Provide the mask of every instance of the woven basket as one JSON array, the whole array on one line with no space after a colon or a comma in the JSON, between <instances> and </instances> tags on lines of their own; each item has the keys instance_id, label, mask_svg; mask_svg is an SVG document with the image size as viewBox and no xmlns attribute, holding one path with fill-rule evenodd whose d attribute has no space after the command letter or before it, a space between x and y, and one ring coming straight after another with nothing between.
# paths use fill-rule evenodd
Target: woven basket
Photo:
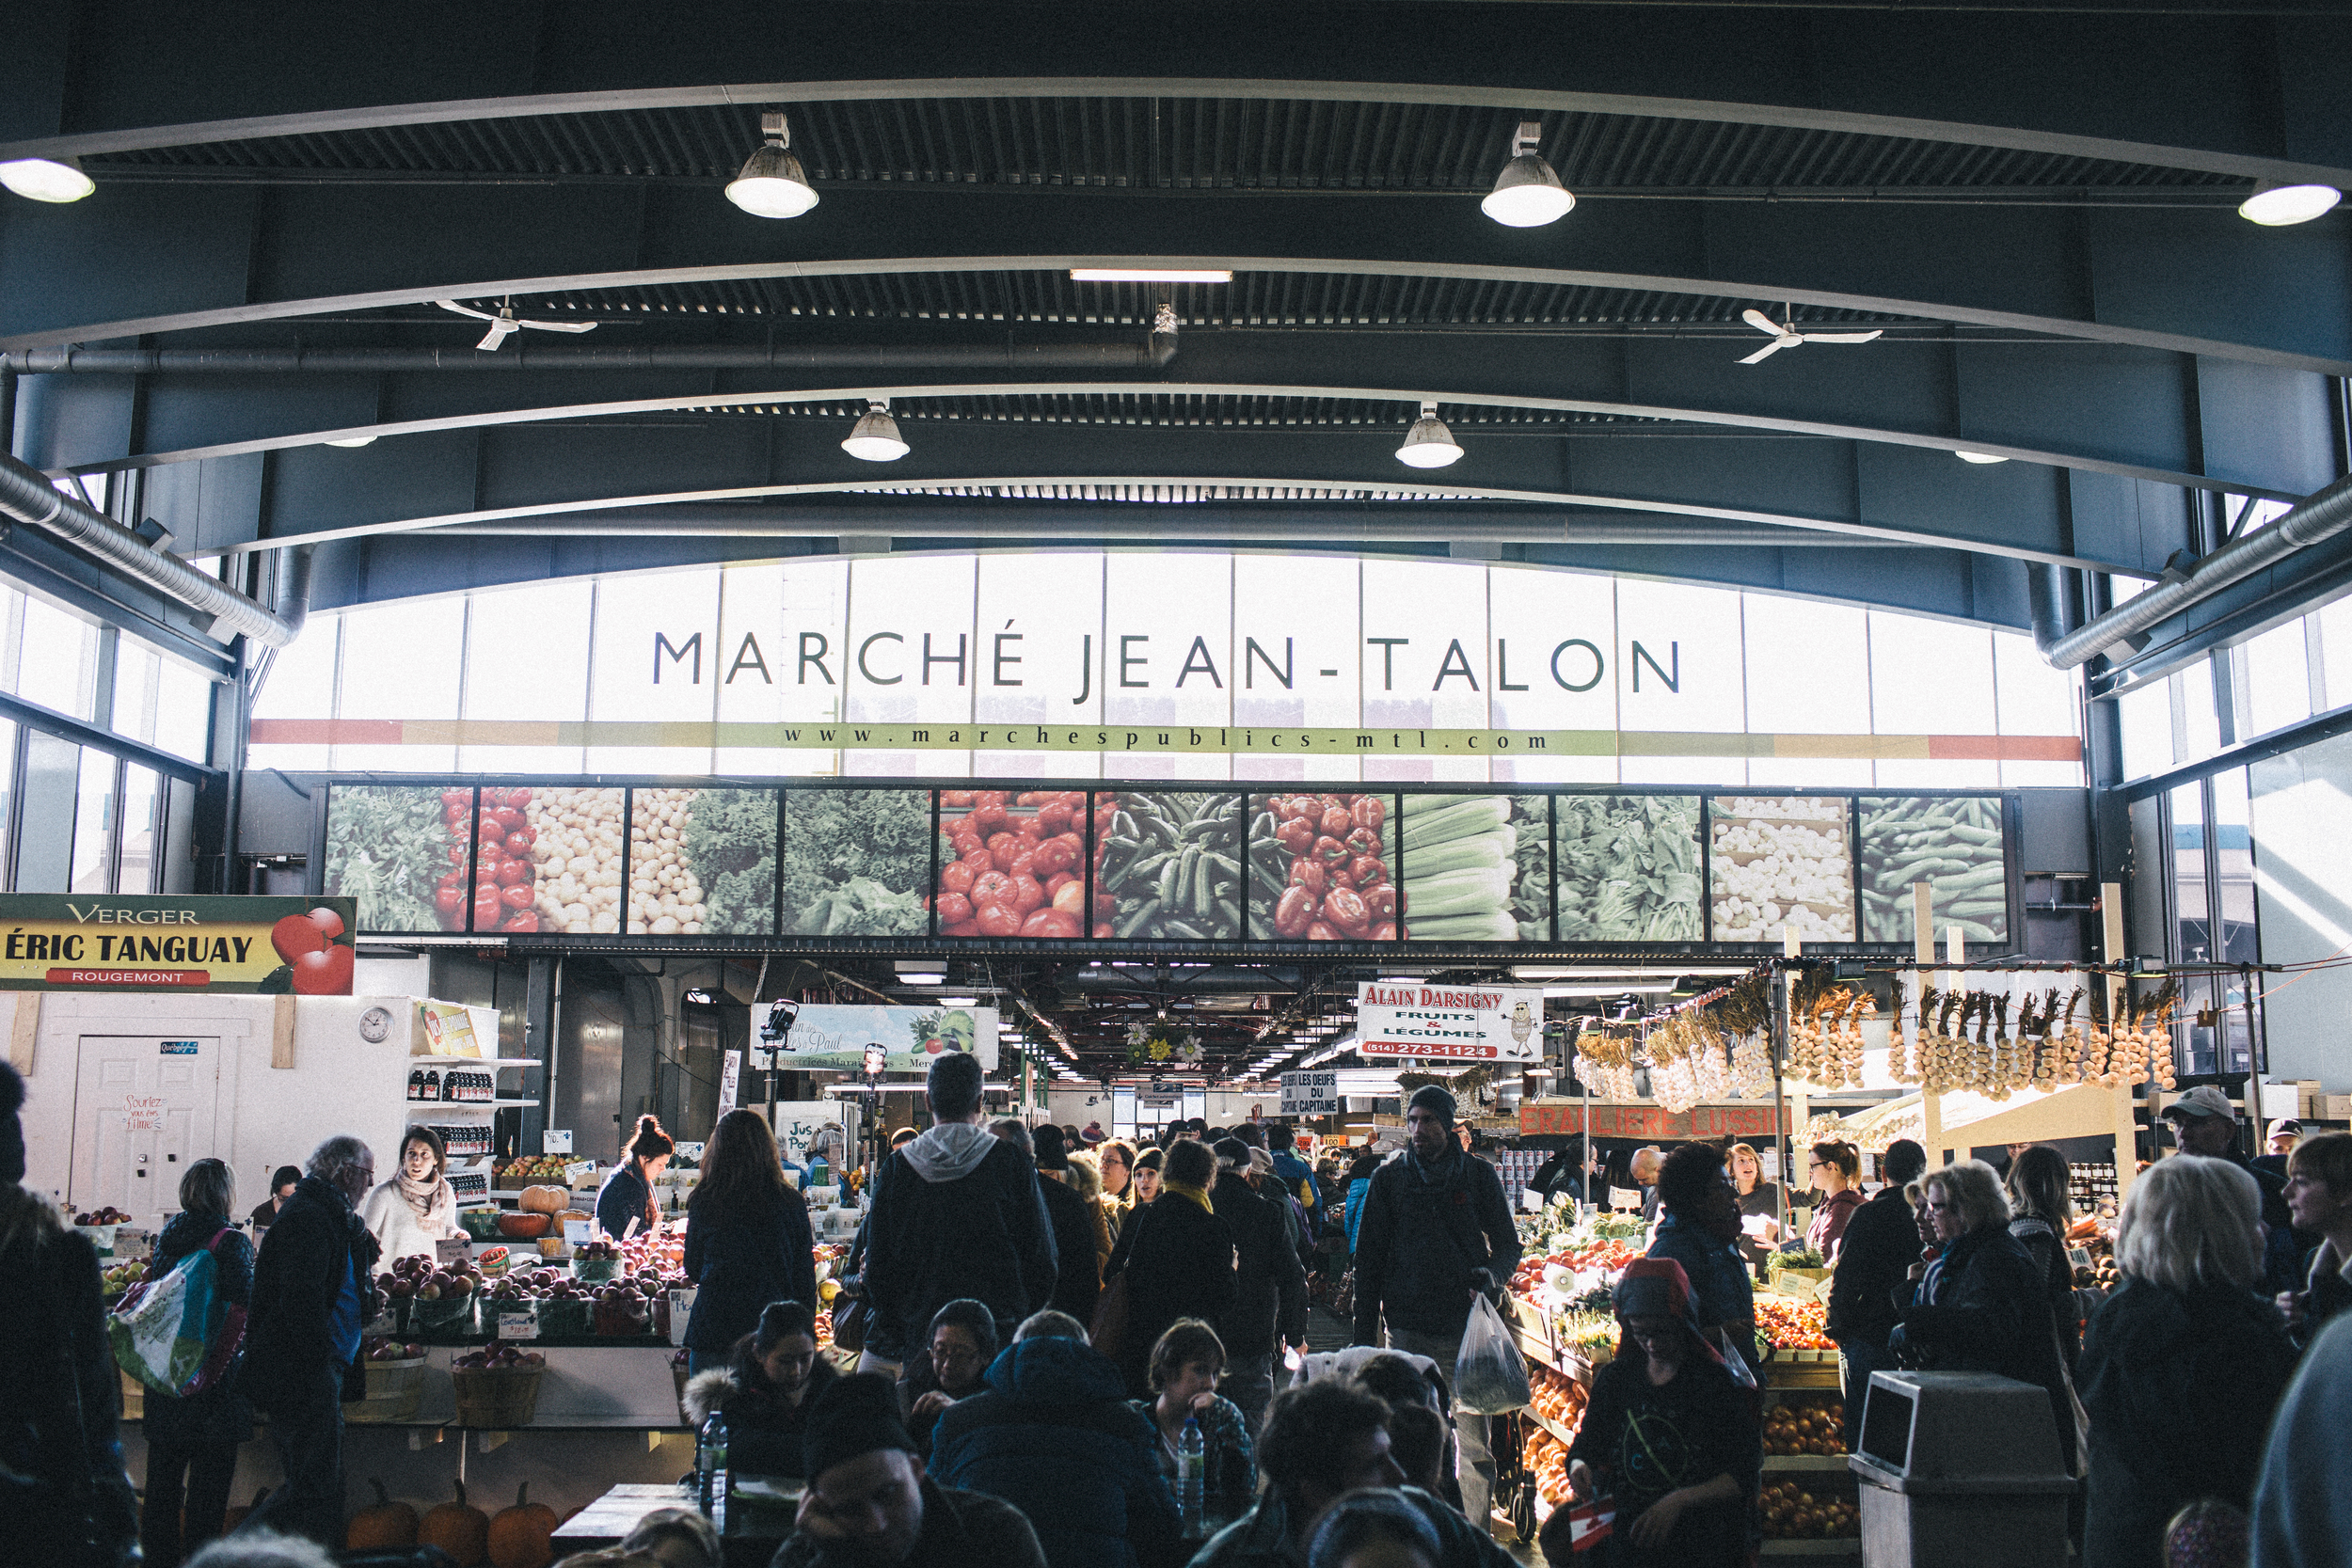
<instances>
[{"instance_id":1,"label":"woven basket","mask_svg":"<svg viewBox=\"0 0 2352 1568\"><path fill-rule=\"evenodd\" d=\"M365 1362L366 1392L364 1400L342 1403L342 1418L346 1424L386 1424L413 1420L421 1407L424 1389L425 1358Z\"/></svg>"},{"instance_id":2,"label":"woven basket","mask_svg":"<svg viewBox=\"0 0 2352 1568\"><path fill-rule=\"evenodd\" d=\"M501 1370L452 1370L457 1425L469 1428L509 1429L531 1424L544 1369L535 1367Z\"/></svg>"},{"instance_id":3,"label":"woven basket","mask_svg":"<svg viewBox=\"0 0 2352 1568\"><path fill-rule=\"evenodd\" d=\"M121 1418L125 1419L143 1419L145 1386L126 1372L119 1372L122 1391L121 1400L122 1405Z\"/></svg>"}]
</instances>

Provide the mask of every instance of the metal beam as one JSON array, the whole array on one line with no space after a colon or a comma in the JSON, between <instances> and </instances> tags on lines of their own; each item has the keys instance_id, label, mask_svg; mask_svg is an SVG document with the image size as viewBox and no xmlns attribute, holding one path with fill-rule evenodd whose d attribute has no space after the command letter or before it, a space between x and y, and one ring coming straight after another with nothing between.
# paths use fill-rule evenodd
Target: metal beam
<instances>
[{"instance_id":1,"label":"metal beam","mask_svg":"<svg viewBox=\"0 0 2352 1568\"><path fill-rule=\"evenodd\" d=\"M2218 374L2184 356L2074 341L1979 342L1941 334L1852 346L1817 346L1751 368L1733 363L1752 340L1724 334L1598 338L1508 331L1206 328L1184 332L1183 352L1148 379L1073 379L1057 359L1052 341L986 346L1007 378L976 383L948 355L965 344L772 342L647 346L609 370L570 351L458 351L464 369L515 356L504 372L367 371L358 351L266 351L288 363L333 368L270 374L153 374L137 383L146 450L125 451L121 424L39 424L46 438L30 457L51 472L96 473L276 451L320 442L736 404L792 404L838 399L1191 394L1204 399L1282 398L1395 402L1401 422L1422 398L1449 405L1581 414L1989 454L2168 484L2295 499L2332 478L2327 378L2268 367L2231 366ZM857 361L869 356L873 383L792 386L745 364ZM92 351L84 372L152 362L143 351ZM56 378L27 375L25 397L42 404ZM941 375L908 374L930 352ZM1581 440L1617 438L1598 424L1579 430ZM1218 420L1214 402L1199 409L1201 423Z\"/></svg>"},{"instance_id":2,"label":"metal beam","mask_svg":"<svg viewBox=\"0 0 2352 1568\"><path fill-rule=\"evenodd\" d=\"M19 350L464 298L793 277L1056 271L1076 266L1187 267L1629 290L1807 305L2125 344L2343 375L2352 372L2352 215L2285 230L2259 230L2226 211L2060 211L2016 207L1922 208L1590 200L1552 228L1518 231L1486 221L1470 199L1401 194L1169 195L1114 190L1048 193L926 187L842 191L793 224L764 223L733 210L714 188L653 186L206 189L116 186L69 207L0 203L0 349Z\"/></svg>"},{"instance_id":3,"label":"metal beam","mask_svg":"<svg viewBox=\"0 0 2352 1568\"><path fill-rule=\"evenodd\" d=\"M485 35L477 10L453 1L344 12L290 30L275 15L185 1L141 6L84 0L70 25L15 33L24 56L2 76L0 157L113 150L363 127L681 103L789 103L829 97L1246 96L1482 104L1512 110L1626 114L1967 142L2264 177L2321 178L2352 166L2330 63L2352 55L2345 19L2319 3L2150 15L2145 6L2073 5L2057 14L2006 6L1986 16L1956 7L1716 7L1453 4L1434 8L1196 8L1182 18L1184 79L1127 74L1168 45L1160 20L1056 10L1048 25L1010 25L999 8L913 4L893 12L890 81L866 78L877 53L869 18L853 10L778 13L746 0L672 4L655 31L627 0L598 0L514 17ZM1271 79L1267 67L1316 75Z\"/></svg>"},{"instance_id":4,"label":"metal beam","mask_svg":"<svg viewBox=\"0 0 2352 1568\"><path fill-rule=\"evenodd\" d=\"M928 486L1214 485L1372 490L1821 530L2112 572L2149 573L2133 538L2109 531L2123 559L2083 557L2073 540L2065 475L2024 463L1979 467L1936 451L1771 437L1601 444L1550 436L1466 441L1469 455L1440 475L1411 477L1393 460L1396 430L1168 428L936 420L910 422L914 452L889 466L861 464L837 448L841 428L830 421L748 420L697 423L607 423L436 433L354 451L307 447L274 457L256 539L230 550L687 501L738 500Z\"/></svg>"}]
</instances>

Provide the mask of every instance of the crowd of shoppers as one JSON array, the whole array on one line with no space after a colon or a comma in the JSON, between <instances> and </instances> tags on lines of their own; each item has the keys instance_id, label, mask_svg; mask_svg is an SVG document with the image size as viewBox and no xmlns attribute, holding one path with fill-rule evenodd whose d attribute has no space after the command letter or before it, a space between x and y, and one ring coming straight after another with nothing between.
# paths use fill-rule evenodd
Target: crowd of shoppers
<instances>
[{"instance_id":1,"label":"crowd of shoppers","mask_svg":"<svg viewBox=\"0 0 2352 1568\"><path fill-rule=\"evenodd\" d=\"M1517 1267L1518 1240L1494 1167L1472 1155L1441 1087L1411 1097L1405 1147L1318 1172L1281 1128L1181 1129L1157 1148L981 1117L977 1063L949 1053L926 1084L934 1124L878 1163L857 1270L874 1323L864 1373L843 1373L819 1353L808 1218L762 1116L732 1111L714 1129L686 1225L686 1270L701 1288L687 1328L689 1416L724 1415L734 1466L809 1483L777 1568L1002 1562L1024 1568L1501 1567L1486 1528L1496 1475L1486 1418L1454 1402L1448 1384L1471 1308ZM1878 1369L1993 1372L2043 1390L2060 1465L2084 1480L2084 1568L2146 1568L2190 1543L2277 1568L2346 1560L2352 1343L2352 1135L2292 1133L2269 1166L2241 1157L2234 1107L2201 1088L2167 1110L2183 1149L2142 1173L2121 1212L2115 1248L2122 1284L2086 1318L2073 1286L2067 1162L2053 1148L2013 1145L2004 1173L1971 1159L1931 1169L1916 1143L1889 1145L1867 1199L1851 1145L1813 1145L1811 1242L1836 1261L1828 1321L1845 1359L1851 1445ZM250 1311L237 1375L183 1399L149 1393L145 1510L124 1473L93 1253L23 1186L22 1079L0 1068L0 1258L22 1286L0 1304L0 1327L29 1347L0 1370L0 1461L23 1486L20 1543L60 1561L270 1563L316 1568L303 1542L341 1544L342 1416L378 1265L426 1243L448 1188L437 1140L412 1131L387 1182L358 1138L326 1138L290 1184L274 1180L258 1252L236 1228L236 1183L219 1160L192 1164L153 1259L159 1269L208 1251L221 1297ZM1614 1288L1617 1355L1597 1372L1567 1469L1572 1495L1614 1498L1615 1527L1597 1554L1572 1550L1559 1512L1540 1545L1548 1561L1613 1568L1745 1563L1754 1554L1761 1434L1753 1374L1755 1215L1785 1213L1752 1148L1688 1143L1635 1164L1658 1217L1648 1248ZM1354 1350L1277 1370L1306 1337L1306 1273L1327 1205L1355 1260ZM263 1411L286 1478L230 1543L217 1544L236 1455ZM669 1137L645 1117L598 1208L647 1222ZM1190 1433L1201 1439L1205 1526L1188 1532L1177 1497ZM1109 1281L1119 1339L1093 1345L1089 1321ZM672 1522L682 1568L711 1560L692 1526Z\"/></svg>"}]
</instances>

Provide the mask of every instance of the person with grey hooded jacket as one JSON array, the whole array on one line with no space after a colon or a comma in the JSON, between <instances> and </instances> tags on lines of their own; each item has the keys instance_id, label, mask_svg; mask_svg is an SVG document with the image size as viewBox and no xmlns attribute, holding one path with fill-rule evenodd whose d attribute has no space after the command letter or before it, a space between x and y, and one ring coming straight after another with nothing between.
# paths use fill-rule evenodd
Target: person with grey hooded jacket
<instances>
[{"instance_id":1,"label":"person with grey hooded jacket","mask_svg":"<svg viewBox=\"0 0 2352 1568\"><path fill-rule=\"evenodd\" d=\"M969 1053L946 1053L931 1063L926 1092L936 1124L880 1164L873 1180L862 1291L872 1319L859 1370L897 1372L908 1356L923 1349L933 1315L951 1299L973 1298L987 1305L1006 1342L1020 1321L1049 1304L1057 1285L1057 1251L1033 1164L1017 1147L993 1136L982 1123L982 1069Z\"/></svg>"}]
</instances>

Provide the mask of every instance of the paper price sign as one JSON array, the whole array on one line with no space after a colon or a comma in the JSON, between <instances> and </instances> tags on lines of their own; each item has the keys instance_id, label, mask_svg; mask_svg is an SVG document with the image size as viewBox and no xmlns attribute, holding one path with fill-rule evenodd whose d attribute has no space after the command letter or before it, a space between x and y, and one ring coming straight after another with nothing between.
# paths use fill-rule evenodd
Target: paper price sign
<instances>
[{"instance_id":1,"label":"paper price sign","mask_svg":"<svg viewBox=\"0 0 2352 1568\"><path fill-rule=\"evenodd\" d=\"M547 1129L542 1132L542 1153L547 1154L567 1154L572 1152L573 1134L570 1129Z\"/></svg>"},{"instance_id":2,"label":"paper price sign","mask_svg":"<svg viewBox=\"0 0 2352 1568\"><path fill-rule=\"evenodd\" d=\"M1340 1109L1336 1072L1331 1070L1284 1072L1280 1078L1280 1111L1283 1116L1313 1116L1338 1113Z\"/></svg>"},{"instance_id":3,"label":"paper price sign","mask_svg":"<svg viewBox=\"0 0 2352 1568\"><path fill-rule=\"evenodd\" d=\"M519 1339L534 1339L537 1336L537 1320L535 1312L525 1313L501 1312L498 1322L498 1336L501 1340Z\"/></svg>"}]
</instances>

